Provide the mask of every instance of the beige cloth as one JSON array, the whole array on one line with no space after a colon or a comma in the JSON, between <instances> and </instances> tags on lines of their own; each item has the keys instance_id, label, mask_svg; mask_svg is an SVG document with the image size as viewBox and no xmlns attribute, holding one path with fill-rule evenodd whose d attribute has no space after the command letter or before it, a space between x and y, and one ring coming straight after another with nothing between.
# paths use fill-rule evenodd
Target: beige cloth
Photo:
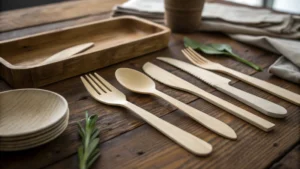
<instances>
[{"instance_id":1,"label":"beige cloth","mask_svg":"<svg viewBox=\"0 0 300 169\"><path fill-rule=\"evenodd\" d=\"M300 84L300 71L299 67L298 67L294 64L288 60L283 56L281 56L277 61L270 66L269 71L271 73L276 75L277 76L282 78L293 82L298 83Z\"/></svg>"},{"instance_id":2,"label":"beige cloth","mask_svg":"<svg viewBox=\"0 0 300 169\"><path fill-rule=\"evenodd\" d=\"M231 34L230 37L238 41L256 46L272 52L277 54L281 54L282 55L274 64L269 67L269 72L282 78L296 83L300 83L300 42L298 41L289 40L269 37L265 36L253 36L247 35Z\"/></svg>"},{"instance_id":3,"label":"beige cloth","mask_svg":"<svg viewBox=\"0 0 300 169\"><path fill-rule=\"evenodd\" d=\"M256 9L244 7L239 7L215 3L205 3L202 15L202 21L198 31L215 31L227 33L232 38L238 41L253 45L267 50L282 55L274 64L269 67L269 72L282 78L293 82L300 83L299 79L300 75L300 42L295 40L300 38L300 16L284 14L278 14L266 9ZM148 19L158 23L164 23L164 4L163 0L130 0L125 3L114 8L113 16L128 15L134 15Z\"/></svg>"}]
</instances>

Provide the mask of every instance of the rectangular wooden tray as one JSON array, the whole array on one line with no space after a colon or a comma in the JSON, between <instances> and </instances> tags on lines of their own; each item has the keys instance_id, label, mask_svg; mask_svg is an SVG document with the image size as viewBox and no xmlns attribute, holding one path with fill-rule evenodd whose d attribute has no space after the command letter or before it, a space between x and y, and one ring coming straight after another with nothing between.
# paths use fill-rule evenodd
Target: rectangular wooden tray
<instances>
[{"instance_id":1,"label":"rectangular wooden tray","mask_svg":"<svg viewBox=\"0 0 300 169\"><path fill-rule=\"evenodd\" d=\"M88 72L126 60L132 58L146 54L163 48L167 46L169 41L170 31L168 28L146 20L135 17L125 16L91 23L64 29L6 41L0 42L0 71L0 76L12 86L16 88L29 87L38 87L62 80L74 76ZM72 58L40 66L27 66L39 63L48 57L69 47L94 41L94 46L86 51L76 55Z\"/></svg>"}]
</instances>

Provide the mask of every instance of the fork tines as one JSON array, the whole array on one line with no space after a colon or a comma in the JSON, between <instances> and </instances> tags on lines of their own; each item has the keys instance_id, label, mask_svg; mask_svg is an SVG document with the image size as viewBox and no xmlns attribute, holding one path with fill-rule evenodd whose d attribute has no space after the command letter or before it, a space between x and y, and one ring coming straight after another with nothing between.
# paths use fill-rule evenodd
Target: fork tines
<instances>
[{"instance_id":1,"label":"fork tines","mask_svg":"<svg viewBox=\"0 0 300 169\"><path fill-rule=\"evenodd\" d=\"M81 75L81 80L82 80L85 86L88 90L90 92L92 92L88 89L91 89L101 95L102 94L110 92L117 89L114 87L103 78L99 75L96 73L94 73L94 75L90 73L90 74L82 76Z\"/></svg>"},{"instance_id":2,"label":"fork tines","mask_svg":"<svg viewBox=\"0 0 300 169\"><path fill-rule=\"evenodd\" d=\"M184 49L182 49L182 52L190 61L200 63L205 63L210 62L210 61L196 52L196 51L189 47L188 47Z\"/></svg>"}]
</instances>

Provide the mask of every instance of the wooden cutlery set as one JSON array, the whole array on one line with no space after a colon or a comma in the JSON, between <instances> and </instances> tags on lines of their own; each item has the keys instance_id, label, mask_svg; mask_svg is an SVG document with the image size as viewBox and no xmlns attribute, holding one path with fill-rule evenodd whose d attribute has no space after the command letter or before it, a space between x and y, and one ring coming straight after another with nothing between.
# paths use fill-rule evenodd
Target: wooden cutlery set
<instances>
[{"instance_id":1,"label":"wooden cutlery set","mask_svg":"<svg viewBox=\"0 0 300 169\"><path fill-rule=\"evenodd\" d=\"M187 115L210 130L228 139L237 139L237 135L233 129L223 122L211 116L175 99L156 89L155 83L150 77L164 84L173 88L188 92L198 96L219 107L266 132L271 131L276 125L239 107L232 104L209 93L186 81L149 62L144 64L143 69L149 77L141 72L127 68L118 68L115 73L116 78L121 85L133 92L157 96L167 101L179 109ZM300 96L294 93L264 81L240 73L216 63L211 62L198 54L191 48L182 49L183 54L192 62L197 66L175 59L163 57L158 57L157 59L174 66L195 76L218 90L227 94L235 98L262 113L268 116L276 118L284 118L287 114L287 110L279 105L262 98L256 96L233 87L228 84L230 80L204 69L223 71L240 79L251 84L255 83L257 87L262 89L295 104L300 105ZM210 144L201 139L196 137L185 131L163 120L141 108L127 101L125 95L96 73L82 76L81 79L84 85L93 98L102 103L112 105L124 107L132 111L149 124L180 145L189 151L197 155L207 155L211 153L213 148Z\"/></svg>"},{"instance_id":2,"label":"wooden cutlery set","mask_svg":"<svg viewBox=\"0 0 300 169\"><path fill-rule=\"evenodd\" d=\"M38 87L114 64L132 58L164 48L168 45L170 33L168 28L139 18L127 16L91 23L62 30L40 34L23 38L1 42L0 47L1 51L0 64L0 76L13 87L21 88L28 87ZM52 92L38 89L19 89L0 93L0 151L12 151L23 150L47 143L61 134L67 128L69 115L68 103L63 97ZM203 90L192 84L147 61L142 67L146 74L129 68L120 68L115 73L116 78L124 87L133 92L152 95L162 98L179 109L194 120L213 132L228 139L237 139L237 135L233 129L225 123L170 96L156 89L154 79L170 87L188 92L200 97L239 118L266 132L270 131L274 128L274 124L239 107ZM276 118L284 118L287 114L287 110L279 105L241 90L229 85L230 80L207 70L218 71L232 76L295 104L300 105L300 95L294 93L269 83L238 72L208 60L200 55L190 48L186 48L181 51L194 65L176 59L164 57L158 57L157 59L176 67L196 77L222 92L242 102L268 116ZM105 104L119 106L129 109L149 124L180 145L196 155L207 155L211 153L213 148L209 143L167 122L145 110L127 101L125 95L96 73L80 76L83 84L94 99Z\"/></svg>"}]
</instances>

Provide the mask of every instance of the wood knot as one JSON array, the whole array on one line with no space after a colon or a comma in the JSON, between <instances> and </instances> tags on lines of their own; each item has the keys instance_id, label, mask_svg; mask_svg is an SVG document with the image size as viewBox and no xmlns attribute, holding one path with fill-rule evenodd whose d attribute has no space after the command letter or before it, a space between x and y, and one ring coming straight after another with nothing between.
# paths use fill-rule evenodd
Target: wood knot
<instances>
[{"instance_id":1,"label":"wood knot","mask_svg":"<svg viewBox=\"0 0 300 169\"><path fill-rule=\"evenodd\" d=\"M146 152L140 151L136 153L138 154L137 155L141 156L142 155Z\"/></svg>"},{"instance_id":2,"label":"wood knot","mask_svg":"<svg viewBox=\"0 0 300 169\"><path fill-rule=\"evenodd\" d=\"M80 98L77 100L79 101L88 99L88 96L84 96Z\"/></svg>"}]
</instances>

